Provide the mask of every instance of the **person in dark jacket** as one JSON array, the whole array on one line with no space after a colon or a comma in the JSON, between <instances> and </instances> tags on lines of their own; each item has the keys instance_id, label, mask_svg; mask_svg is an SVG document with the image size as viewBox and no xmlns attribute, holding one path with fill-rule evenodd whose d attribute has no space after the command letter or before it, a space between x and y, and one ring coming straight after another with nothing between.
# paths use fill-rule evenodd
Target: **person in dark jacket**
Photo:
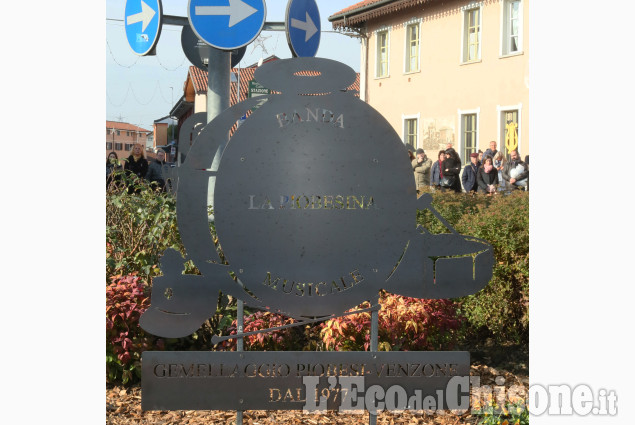
<instances>
[{"instance_id":1,"label":"person in dark jacket","mask_svg":"<svg viewBox=\"0 0 635 425\"><path fill-rule=\"evenodd\" d=\"M130 156L127 159L124 168L128 177L134 181L138 178L144 179L147 173L148 169L148 162L145 157L145 153L143 148L141 144L138 143L133 145ZM128 193L132 193L134 190L131 184L128 189Z\"/></svg>"},{"instance_id":2,"label":"person in dark jacket","mask_svg":"<svg viewBox=\"0 0 635 425\"><path fill-rule=\"evenodd\" d=\"M510 157L503 167L502 176L506 183L513 189L523 189L528 190L529 169L527 164L520 159L520 156L517 150L512 150L510 153Z\"/></svg>"},{"instance_id":3,"label":"person in dark jacket","mask_svg":"<svg viewBox=\"0 0 635 425\"><path fill-rule=\"evenodd\" d=\"M445 158L445 150L440 150L438 154L438 160L434 162L431 169L430 176L430 185L436 188L439 186L442 176L441 171L443 162Z\"/></svg>"},{"instance_id":4,"label":"person in dark jacket","mask_svg":"<svg viewBox=\"0 0 635 425\"><path fill-rule=\"evenodd\" d=\"M145 176L146 180L148 180L150 184L155 184L160 191L165 191L165 181L163 177L163 173L162 169L165 164L165 152L162 150L158 150L156 159L150 163L149 162L148 170Z\"/></svg>"},{"instance_id":5,"label":"person in dark jacket","mask_svg":"<svg viewBox=\"0 0 635 425\"><path fill-rule=\"evenodd\" d=\"M112 184L113 181L120 181L121 177L120 175L115 175L115 172L123 169L119 163L117 154L113 151L108 154L106 165L106 183L107 187Z\"/></svg>"},{"instance_id":6,"label":"person in dark jacket","mask_svg":"<svg viewBox=\"0 0 635 425\"><path fill-rule=\"evenodd\" d=\"M496 194L497 192L497 185L499 184L498 175L498 170L494 167L492 158L488 156L484 160L483 165L478 169L477 176L477 181L478 193L485 193L489 195Z\"/></svg>"},{"instance_id":7,"label":"person in dark jacket","mask_svg":"<svg viewBox=\"0 0 635 425\"><path fill-rule=\"evenodd\" d=\"M446 158L443 163L443 167L442 171L443 177L452 180L452 184L448 187L458 193L462 192L461 191L461 184L459 176L461 169L461 162L460 158L458 154L453 148L450 148L445 151Z\"/></svg>"},{"instance_id":8,"label":"person in dark jacket","mask_svg":"<svg viewBox=\"0 0 635 425\"><path fill-rule=\"evenodd\" d=\"M465 167L461 178L465 191L469 193L471 192L475 193L478 187L476 179L480 164L478 160L479 153L471 153L470 156L470 163Z\"/></svg>"}]
</instances>

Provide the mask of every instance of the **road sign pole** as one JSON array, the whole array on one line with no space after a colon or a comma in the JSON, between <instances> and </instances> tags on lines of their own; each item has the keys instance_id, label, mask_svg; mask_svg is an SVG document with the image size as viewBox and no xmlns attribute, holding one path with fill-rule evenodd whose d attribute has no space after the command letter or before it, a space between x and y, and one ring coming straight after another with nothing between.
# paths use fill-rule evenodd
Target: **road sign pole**
<instances>
[{"instance_id":1,"label":"road sign pole","mask_svg":"<svg viewBox=\"0 0 635 425\"><path fill-rule=\"evenodd\" d=\"M209 122L223 111L229 107L230 91L230 60L231 56L230 52L220 50L211 47L208 68L207 108L207 121Z\"/></svg>"},{"instance_id":2,"label":"road sign pole","mask_svg":"<svg viewBox=\"0 0 635 425\"><path fill-rule=\"evenodd\" d=\"M222 112L229 107L230 93L231 53L214 48L210 48L208 67L207 109L207 124ZM220 157L225 147L228 140L229 134L227 134L222 142L219 146L211 167L212 170L217 170L220 162ZM214 197L215 177L210 177L210 181L208 187L208 204L214 208Z\"/></svg>"}]
</instances>

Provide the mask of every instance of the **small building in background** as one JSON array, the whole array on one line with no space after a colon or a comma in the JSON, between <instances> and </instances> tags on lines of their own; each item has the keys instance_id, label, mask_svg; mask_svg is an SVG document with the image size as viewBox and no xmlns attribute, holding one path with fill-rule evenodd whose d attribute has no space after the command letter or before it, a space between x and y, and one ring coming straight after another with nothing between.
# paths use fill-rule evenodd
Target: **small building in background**
<instances>
[{"instance_id":1,"label":"small building in background","mask_svg":"<svg viewBox=\"0 0 635 425\"><path fill-rule=\"evenodd\" d=\"M111 152L115 151L119 159L128 157L132 148L135 143L139 143L146 147L146 154L153 151L147 148L148 138L152 139L152 131L127 123L111 121L106 120L106 156Z\"/></svg>"},{"instance_id":2,"label":"small building in background","mask_svg":"<svg viewBox=\"0 0 635 425\"><path fill-rule=\"evenodd\" d=\"M165 146L169 144L172 140L169 136L169 128L173 121L170 116L165 116L154 121L153 126L154 133L154 137L152 149L156 152L156 149L160 146Z\"/></svg>"}]
</instances>

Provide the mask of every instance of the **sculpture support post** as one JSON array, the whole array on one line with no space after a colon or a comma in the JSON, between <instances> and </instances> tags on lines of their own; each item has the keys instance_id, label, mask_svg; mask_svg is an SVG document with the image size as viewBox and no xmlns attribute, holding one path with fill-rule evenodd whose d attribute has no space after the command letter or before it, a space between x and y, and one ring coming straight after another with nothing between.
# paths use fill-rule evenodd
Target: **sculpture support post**
<instances>
[{"instance_id":1,"label":"sculpture support post","mask_svg":"<svg viewBox=\"0 0 635 425\"><path fill-rule=\"evenodd\" d=\"M371 320L370 343L370 352L378 352L378 310L373 310L371 313ZM377 416L369 413L369 425L376 425L377 420ZM379 301L378 297L374 305L377 305Z\"/></svg>"},{"instance_id":2,"label":"sculpture support post","mask_svg":"<svg viewBox=\"0 0 635 425\"><path fill-rule=\"evenodd\" d=\"M244 304L242 300L237 300L237 334L240 335L243 333L244 329L244 311L243 313ZM243 411L237 411L236 420L236 425L243 425ZM243 351L244 346L243 343L243 337L239 336L237 339L237 351Z\"/></svg>"}]
</instances>

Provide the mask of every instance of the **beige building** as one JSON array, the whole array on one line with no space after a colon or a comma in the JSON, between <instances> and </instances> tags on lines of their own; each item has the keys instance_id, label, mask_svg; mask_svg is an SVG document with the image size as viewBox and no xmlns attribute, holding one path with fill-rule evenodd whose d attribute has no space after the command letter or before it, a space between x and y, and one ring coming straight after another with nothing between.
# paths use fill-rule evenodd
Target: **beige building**
<instances>
[{"instance_id":1,"label":"beige building","mask_svg":"<svg viewBox=\"0 0 635 425\"><path fill-rule=\"evenodd\" d=\"M329 17L334 27L357 31L361 37L360 97L384 115L410 149L423 148L429 157L436 161L438 151L451 142L465 164L469 161L469 153L488 149L490 141L496 141L499 150L517 144L522 157L529 154L528 119L529 82L528 77L528 0L490 0L476 1L454 0L366 0L357 3Z\"/></svg>"}]
</instances>

